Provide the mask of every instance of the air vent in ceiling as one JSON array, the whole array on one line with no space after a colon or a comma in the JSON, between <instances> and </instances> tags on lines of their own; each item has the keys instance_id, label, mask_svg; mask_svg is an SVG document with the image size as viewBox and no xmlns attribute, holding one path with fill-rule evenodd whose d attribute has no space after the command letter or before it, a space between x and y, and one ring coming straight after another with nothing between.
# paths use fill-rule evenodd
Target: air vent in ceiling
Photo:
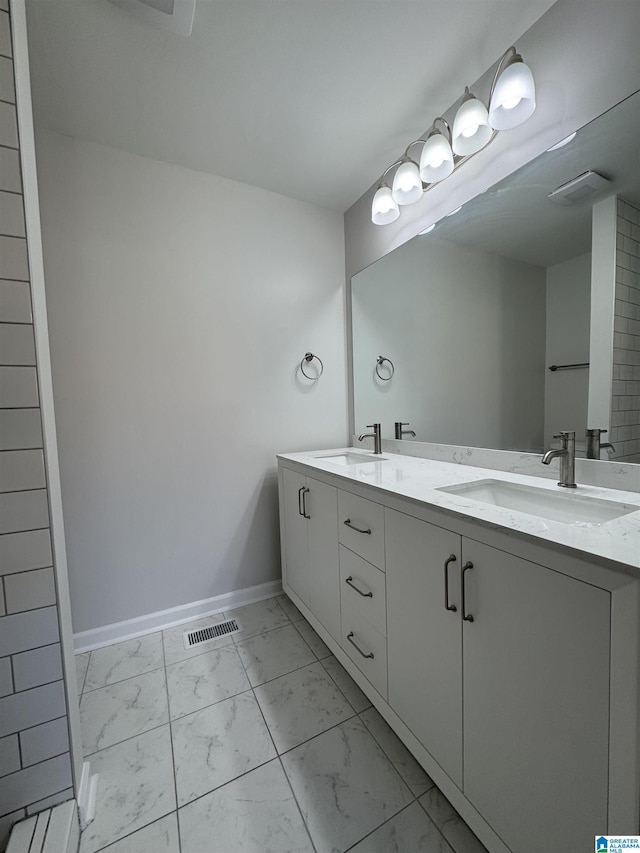
<instances>
[{"instance_id":1,"label":"air vent in ceiling","mask_svg":"<svg viewBox=\"0 0 640 853\"><path fill-rule=\"evenodd\" d=\"M595 196L611 186L611 181L594 171L587 171L553 190L547 197L552 201L567 206L584 202L589 201Z\"/></svg>"},{"instance_id":2,"label":"air vent in ceiling","mask_svg":"<svg viewBox=\"0 0 640 853\"><path fill-rule=\"evenodd\" d=\"M183 36L191 35L196 0L110 0L108 1L131 13L153 26L168 30Z\"/></svg>"}]
</instances>

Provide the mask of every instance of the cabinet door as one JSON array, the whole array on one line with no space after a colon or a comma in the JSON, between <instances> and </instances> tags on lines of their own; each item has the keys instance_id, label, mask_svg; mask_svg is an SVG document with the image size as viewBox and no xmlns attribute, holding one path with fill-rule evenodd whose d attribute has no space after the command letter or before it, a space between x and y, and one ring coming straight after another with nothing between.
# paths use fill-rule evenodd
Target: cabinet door
<instances>
[{"instance_id":1,"label":"cabinet door","mask_svg":"<svg viewBox=\"0 0 640 853\"><path fill-rule=\"evenodd\" d=\"M306 484L309 490L306 496L307 513L310 517L308 521L308 552L309 574L308 581L310 609L334 638L339 642L341 634L339 564L337 518L337 489L308 477Z\"/></svg>"},{"instance_id":2,"label":"cabinet door","mask_svg":"<svg viewBox=\"0 0 640 853\"><path fill-rule=\"evenodd\" d=\"M388 664L388 688L389 704L458 786L462 787L462 629L460 615L460 536L395 511L385 510ZM456 557L447 567L449 604L455 611L445 609L445 562L452 556Z\"/></svg>"},{"instance_id":3,"label":"cabinet door","mask_svg":"<svg viewBox=\"0 0 640 853\"><path fill-rule=\"evenodd\" d=\"M608 735L610 616L610 593L481 544L463 538L463 559L474 564L465 575L466 608L474 622L464 622L464 793L514 853L537 853L542 849L576 852L592 849L594 836L607 833Z\"/></svg>"},{"instance_id":4,"label":"cabinet door","mask_svg":"<svg viewBox=\"0 0 640 853\"><path fill-rule=\"evenodd\" d=\"M300 513L302 489L306 488L306 477L292 470L283 468L283 477L285 536L285 581L305 603L309 606L309 567L307 533L307 519Z\"/></svg>"}]
</instances>

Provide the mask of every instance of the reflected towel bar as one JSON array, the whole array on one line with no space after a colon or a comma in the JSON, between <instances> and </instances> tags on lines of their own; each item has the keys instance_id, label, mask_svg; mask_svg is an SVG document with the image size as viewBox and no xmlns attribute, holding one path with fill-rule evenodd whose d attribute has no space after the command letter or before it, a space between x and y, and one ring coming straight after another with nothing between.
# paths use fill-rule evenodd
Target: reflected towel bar
<instances>
[{"instance_id":1,"label":"reflected towel bar","mask_svg":"<svg viewBox=\"0 0 640 853\"><path fill-rule=\"evenodd\" d=\"M561 365L552 365L547 368L551 371L563 370L567 369L588 368L589 366L589 362L581 363Z\"/></svg>"}]
</instances>

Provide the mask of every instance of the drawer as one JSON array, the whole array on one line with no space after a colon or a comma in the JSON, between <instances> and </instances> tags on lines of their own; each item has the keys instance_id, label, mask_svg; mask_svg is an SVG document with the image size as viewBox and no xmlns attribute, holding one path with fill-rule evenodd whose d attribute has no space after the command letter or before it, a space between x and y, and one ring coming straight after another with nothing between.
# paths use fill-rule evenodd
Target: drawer
<instances>
[{"instance_id":1,"label":"drawer","mask_svg":"<svg viewBox=\"0 0 640 853\"><path fill-rule=\"evenodd\" d=\"M339 541L353 551L383 571L385 567L384 558L384 511L382 506L374 502L339 490L338 498Z\"/></svg>"},{"instance_id":2,"label":"drawer","mask_svg":"<svg viewBox=\"0 0 640 853\"><path fill-rule=\"evenodd\" d=\"M339 545L341 598L382 634L386 636L386 578L384 573L344 546Z\"/></svg>"},{"instance_id":3,"label":"drawer","mask_svg":"<svg viewBox=\"0 0 640 853\"><path fill-rule=\"evenodd\" d=\"M386 638L348 604L342 599L342 647L353 662L386 701L387 695L387 647Z\"/></svg>"}]
</instances>

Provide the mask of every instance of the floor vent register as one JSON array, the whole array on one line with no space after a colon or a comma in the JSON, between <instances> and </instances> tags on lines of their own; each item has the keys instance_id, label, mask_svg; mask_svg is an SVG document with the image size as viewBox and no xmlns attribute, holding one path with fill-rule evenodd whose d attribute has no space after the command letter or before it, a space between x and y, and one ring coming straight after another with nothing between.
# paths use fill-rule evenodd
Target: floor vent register
<instances>
[{"instance_id":1,"label":"floor vent register","mask_svg":"<svg viewBox=\"0 0 640 853\"><path fill-rule=\"evenodd\" d=\"M222 637L238 633L243 630L240 624L236 619L229 619L208 627L184 632L184 643L185 649L188 649L209 643Z\"/></svg>"}]
</instances>

